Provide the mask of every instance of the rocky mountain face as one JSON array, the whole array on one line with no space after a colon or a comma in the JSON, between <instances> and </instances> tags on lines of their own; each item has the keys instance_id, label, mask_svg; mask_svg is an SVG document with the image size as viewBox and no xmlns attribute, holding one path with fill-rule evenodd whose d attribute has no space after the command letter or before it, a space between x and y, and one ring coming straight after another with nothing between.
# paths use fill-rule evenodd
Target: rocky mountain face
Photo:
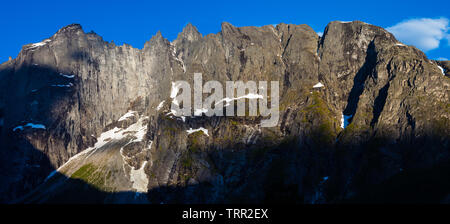
<instances>
[{"instance_id":1,"label":"rocky mountain face","mask_svg":"<svg viewBox=\"0 0 450 224\"><path fill-rule=\"evenodd\" d=\"M357 21L351 22L334 22L328 24L321 38L307 25L278 24L259 27L236 27L224 22L220 33L203 36L189 23L175 41L170 42L158 33L140 49L126 45L119 46L105 41L95 33L86 33L76 24L64 27L51 37L39 43L25 45L17 57L0 65L0 83L1 201L32 203L70 202L121 203L275 203L404 202L450 202L450 186L450 61L430 61L424 53L412 46L406 46L382 28ZM261 117L178 116L171 112L173 81L184 80L192 83L194 73L203 73L203 81L217 80L223 83L231 80L280 81L280 118L277 127L260 127Z\"/></svg>"}]
</instances>

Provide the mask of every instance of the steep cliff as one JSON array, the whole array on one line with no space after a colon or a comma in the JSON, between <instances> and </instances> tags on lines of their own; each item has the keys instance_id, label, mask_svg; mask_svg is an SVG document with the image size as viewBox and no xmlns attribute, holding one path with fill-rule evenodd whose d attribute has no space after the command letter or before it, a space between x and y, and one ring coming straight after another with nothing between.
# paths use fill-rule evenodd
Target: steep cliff
<instances>
[{"instance_id":1,"label":"steep cliff","mask_svg":"<svg viewBox=\"0 0 450 224\"><path fill-rule=\"evenodd\" d=\"M450 80L448 62L431 61L419 49L399 43L393 35L382 28L357 21L351 22L330 22L321 38L307 25L280 24L276 26L250 27L236 27L224 22L220 33L203 36L189 23L173 42L168 42L159 32L140 50L127 45L119 46L104 41L96 33L85 33L79 25L69 25L41 43L25 45L16 59L6 62L0 66L0 93L2 184L0 188L3 201L44 202L72 201L117 203L121 202L152 203L218 203L239 202L248 203L269 202L328 203L348 201L432 201L445 202L449 197ZM223 83L230 80L280 81L280 118L277 127L266 128L260 126L261 117L180 117L170 112L172 82L182 79L192 83L194 73L202 73L204 81L217 80ZM431 183L433 192L416 192Z\"/></svg>"}]
</instances>

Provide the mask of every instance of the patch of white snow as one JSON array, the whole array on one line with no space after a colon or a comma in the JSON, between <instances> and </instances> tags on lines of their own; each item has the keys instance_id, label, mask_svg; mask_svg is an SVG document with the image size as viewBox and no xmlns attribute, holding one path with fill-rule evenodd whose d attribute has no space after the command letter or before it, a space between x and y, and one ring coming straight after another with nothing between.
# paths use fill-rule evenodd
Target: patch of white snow
<instances>
[{"instance_id":1,"label":"patch of white snow","mask_svg":"<svg viewBox=\"0 0 450 224\"><path fill-rule=\"evenodd\" d=\"M147 163L147 161L145 161L142 165L140 169L135 170L134 168L130 170L130 180L132 183L132 188L133 188L138 192L147 192L148 179L147 174L146 174L144 169Z\"/></svg>"},{"instance_id":2,"label":"patch of white snow","mask_svg":"<svg viewBox=\"0 0 450 224\"><path fill-rule=\"evenodd\" d=\"M61 73L59 73L59 75L64 77L67 78L73 78L76 76L72 75L68 75Z\"/></svg>"},{"instance_id":3,"label":"patch of white snow","mask_svg":"<svg viewBox=\"0 0 450 224\"><path fill-rule=\"evenodd\" d=\"M13 131L20 130L24 130L24 128L29 127L35 129L46 129L45 125L41 124L28 123L22 126L18 126L13 129Z\"/></svg>"},{"instance_id":4,"label":"patch of white snow","mask_svg":"<svg viewBox=\"0 0 450 224\"><path fill-rule=\"evenodd\" d=\"M163 102L160 102L156 109L157 109L158 112L163 106L165 102L165 100L161 101Z\"/></svg>"},{"instance_id":5,"label":"patch of white snow","mask_svg":"<svg viewBox=\"0 0 450 224\"><path fill-rule=\"evenodd\" d=\"M217 105L222 102L226 102L226 105L224 106L229 106L231 101L242 99L244 98L249 99L263 99L263 96L259 94L251 93L247 94L246 95L234 98L231 98L231 99L227 97L222 99L215 103L215 105Z\"/></svg>"},{"instance_id":6,"label":"patch of white snow","mask_svg":"<svg viewBox=\"0 0 450 224\"><path fill-rule=\"evenodd\" d=\"M50 86L57 87L63 87L68 88L73 86L73 84L71 83L67 84L55 84Z\"/></svg>"},{"instance_id":7,"label":"patch of white snow","mask_svg":"<svg viewBox=\"0 0 450 224\"><path fill-rule=\"evenodd\" d=\"M312 87L314 88L320 88L325 86L320 82L319 82Z\"/></svg>"},{"instance_id":8,"label":"patch of white snow","mask_svg":"<svg viewBox=\"0 0 450 224\"><path fill-rule=\"evenodd\" d=\"M345 129L349 124L350 123L349 121L352 117L354 115L346 115L342 114L341 121L341 128Z\"/></svg>"},{"instance_id":9,"label":"patch of white snow","mask_svg":"<svg viewBox=\"0 0 450 224\"><path fill-rule=\"evenodd\" d=\"M128 111L128 112L118 119L118 121L120 121L125 120L131 117L134 117L137 112L135 111Z\"/></svg>"},{"instance_id":10,"label":"patch of white snow","mask_svg":"<svg viewBox=\"0 0 450 224\"><path fill-rule=\"evenodd\" d=\"M445 74L444 69L440 66L438 64L438 67L443 75L445 76Z\"/></svg>"},{"instance_id":11,"label":"patch of white snow","mask_svg":"<svg viewBox=\"0 0 450 224\"><path fill-rule=\"evenodd\" d=\"M191 129L185 131L189 134L187 135L189 135L195 132L202 131L205 135L209 136L208 131L208 130L202 127L195 129L189 128Z\"/></svg>"},{"instance_id":12,"label":"patch of white snow","mask_svg":"<svg viewBox=\"0 0 450 224\"><path fill-rule=\"evenodd\" d=\"M43 40L42 42L32 44L28 47L25 49L32 49L43 46L52 41L49 39L45 39L47 40Z\"/></svg>"}]
</instances>

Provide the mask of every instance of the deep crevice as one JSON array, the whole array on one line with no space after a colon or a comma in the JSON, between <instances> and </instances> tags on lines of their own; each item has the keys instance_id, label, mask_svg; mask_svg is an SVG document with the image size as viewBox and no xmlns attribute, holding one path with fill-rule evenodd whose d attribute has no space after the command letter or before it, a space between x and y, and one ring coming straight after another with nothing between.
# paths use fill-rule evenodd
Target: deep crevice
<instances>
[{"instance_id":1,"label":"deep crevice","mask_svg":"<svg viewBox=\"0 0 450 224\"><path fill-rule=\"evenodd\" d=\"M370 124L372 126L373 126L377 123L383 109L385 105L387 97L390 84L389 85L389 81L384 87L380 89L377 97L375 98L373 112L373 118Z\"/></svg>"},{"instance_id":2,"label":"deep crevice","mask_svg":"<svg viewBox=\"0 0 450 224\"><path fill-rule=\"evenodd\" d=\"M351 90L347 101L347 105L343 113L345 115L355 115L356 111L359 101L360 96L363 92L364 88L364 84L367 78L372 71L375 67L376 63L376 57L375 46L373 41L371 41L366 52L366 56L365 61L363 65L357 73L353 81L353 86Z\"/></svg>"}]
</instances>

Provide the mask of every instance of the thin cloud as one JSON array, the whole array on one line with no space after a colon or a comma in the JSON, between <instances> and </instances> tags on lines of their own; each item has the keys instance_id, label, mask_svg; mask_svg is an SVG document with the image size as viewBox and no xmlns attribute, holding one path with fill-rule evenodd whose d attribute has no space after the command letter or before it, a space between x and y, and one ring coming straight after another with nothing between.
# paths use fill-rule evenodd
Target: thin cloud
<instances>
[{"instance_id":1,"label":"thin cloud","mask_svg":"<svg viewBox=\"0 0 450 224\"><path fill-rule=\"evenodd\" d=\"M413 19L404 21L392 26L385 29L394 34L396 38L404 43L415 46L419 48L424 51L427 51L438 48L441 40L445 38L446 39L450 40L450 34L447 32L450 30L449 25L449 20L446 18L433 19L429 18L422 18L418 19Z\"/></svg>"}]
</instances>

